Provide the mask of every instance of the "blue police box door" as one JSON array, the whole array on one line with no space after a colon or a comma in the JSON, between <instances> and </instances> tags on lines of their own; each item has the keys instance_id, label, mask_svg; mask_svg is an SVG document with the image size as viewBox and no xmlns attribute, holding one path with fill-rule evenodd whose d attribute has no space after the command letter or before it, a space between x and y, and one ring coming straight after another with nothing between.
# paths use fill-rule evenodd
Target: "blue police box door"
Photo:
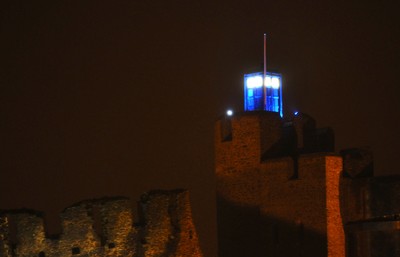
<instances>
[{"instance_id":1,"label":"blue police box door","mask_svg":"<svg viewBox=\"0 0 400 257\"><path fill-rule=\"evenodd\" d=\"M276 112L280 113L281 118L283 116L282 101L282 95L281 74L275 73L267 73L263 83L263 77L264 77L262 72L244 74L244 99L245 111L257 111L262 110ZM264 86L266 91L265 100L265 106L264 103Z\"/></svg>"}]
</instances>

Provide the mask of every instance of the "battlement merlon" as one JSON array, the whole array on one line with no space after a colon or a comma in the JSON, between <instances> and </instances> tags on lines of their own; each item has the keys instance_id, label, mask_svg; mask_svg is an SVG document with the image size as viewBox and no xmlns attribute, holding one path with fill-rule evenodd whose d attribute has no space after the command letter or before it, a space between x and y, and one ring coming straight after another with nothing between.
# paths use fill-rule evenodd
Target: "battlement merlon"
<instances>
[{"instance_id":1,"label":"battlement merlon","mask_svg":"<svg viewBox=\"0 0 400 257\"><path fill-rule=\"evenodd\" d=\"M302 113L297 114L290 122L283 122L278 113L265 111L248 112L237 113L232 116L227 116L223 117L216 122L215 133L217 174L221 171L245 170L252 169L259 166L260 162L269 159L285 157L290 156L294 158L303 153L330 152L334 152L334 135L332 129L329 128L317 129L314 119L307 115Z\"/></svg>"},{"instance_id":2,"label":"battlement merlon","mask_svg":"<svg viewBox=\"0 0 400 257\"><path fill-rule=\"evenodd\" d=\"M258 166L264 153L275 145L281 137L282 131L282 121L278 113L261 111L251 112L239 113L232 116L221 119L216 122L215 136L216 148L216 163L227 168L235 168L239 169L247 167L248 168Z\"/></svg>"},{"instance_id":3,"label":"battlement merlon","mask_svg":"<svg viewBox=\"0 0 400 257\"><path fill-rule=\"evenodd\" d=\"M339 183L343 168L342 157L333 153L333 131L329 129L317 129L315 121L309 116L300 113L290 121L285 122L275 113L263 111L255 111L236 114L224 117L217 122L215 131L217 194L217 206L221 246L228 254L225 256L242 256L238 252L245 249L238 246L236 251L231 251L232 245L246 244L257 247L255 243L258 239L248 239L242 236L246 233L248 227L256 233L267 230L272 232L259 241L259 245L263 245L267 240L276 240L276 233L285 233L285 226L279 227L276 223L300 227L300 231L312 231L322 236L320 243L328 246L324 249L316 249L309 252L319 255L324 252L330 257L337 256L344 256L344 235L340 210L339 193ZM261 220L268 222L272 220L271 226L260 228ZM249 222L242 213L251 213L253 222ZM303 242L312 249L315 242ZM241 224L247 224L234 230L239 219ZM270 245L270 250L276 249L276 245Z\"/></svg>"}]
</instances>

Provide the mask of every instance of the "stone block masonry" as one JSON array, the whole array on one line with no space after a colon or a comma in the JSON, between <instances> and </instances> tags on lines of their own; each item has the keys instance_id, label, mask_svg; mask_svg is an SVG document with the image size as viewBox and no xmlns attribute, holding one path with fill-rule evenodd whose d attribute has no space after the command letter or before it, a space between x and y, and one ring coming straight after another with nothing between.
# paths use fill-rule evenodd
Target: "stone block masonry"
<instances>
[{"instance_id":1,"label":"stone block masonry","mask_svg":"<svg viewBox=\"0 0 400 257\"><path fill-rule=\"evenodd\" d=\"M216 122L215 133L215 172L217 180L217 213L219 257L241 257L245 256L260 257L316 256L325 257L400 257L400 176L374 177L372 152L367 148L353 148L342 150L339 155L334 153L334 134L331 128L316 128L316 121L308 115L300 113L290 120L284 122L276 113L260 111L239 113L221 118Z\"/></svg>"},{"instance_id":2,"label":"stone block masonry","mask_svg":"<svg viewBox=\"0 0 400 257\"><path fill-rule=\"evenodd\" d=\"M122 197L97 199L83 201L67 208L61 213L62 233L54 238L47 237L44 229L42 214L37 212L25 210L9 211L2 211L0 215L0 257L68 257L72 256L81 257L87 256L104 257L177 257L191 256L198 257L202 256L195 227L192 220L188 192L184 190L173 190L171 191L152 191L144 195L140 202L140 215L138 223L134 223L130 200ZM14 242L11 238L15 238Z\"/></svg>"},{"instance_id":3,"label":"stone block masonry","mask_svg":"<svg viewBox=\"0 0 400 257\"><path fill-rule=\"evenodd\" d=\"M239 113L217 121L215 133L217 192L217 206L219 253L220 257L311 256L341 257L345 255L345 240L340 209L339 192L339 182L342 169L342 158L332 153L333 144L329 129L317 130L315 122L309 115L300 114L289 122L284 122L277 113L259 111Z\"/></svg>"}]
</instances>

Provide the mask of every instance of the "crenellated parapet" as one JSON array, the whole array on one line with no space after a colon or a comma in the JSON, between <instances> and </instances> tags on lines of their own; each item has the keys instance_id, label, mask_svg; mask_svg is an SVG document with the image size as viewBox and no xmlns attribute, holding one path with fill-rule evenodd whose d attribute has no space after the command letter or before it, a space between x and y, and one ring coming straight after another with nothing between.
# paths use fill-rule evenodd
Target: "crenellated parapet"
<instances>
[{"instance_id":1,"label":"crenellated parapet","mask_svg":"<svg viewBox=\"0 0 400 257\"><path fill-rule=\"evenodd\" d=\"M144 219L139 220L139 225L134 225L131 203L127 198L120 197L99 199L82 201L67 208L60 214L61 218L62 233L56 237L50 238L46 236L43 219L41 213L26 210L10 211L3 211L0 216L0 257L30 257L34 256L43 257L91 256L102 257L187 256L202 256L199 246L197 235L192 219L188 192L184 190L174 190L172 191L160 191L146 193L146 202L141 202L141 212ZM14 243L10 238L13 233ZM15 226L15 231L10 227Z\"/></svg>"},{"instance_id":2,"label":"crenellated parapet","mask_svg":"<svg viewBox=\"0 0 400 257\"><path fill-rule=\"evenodd\" d=\"M217 205L219 257L264 256L324 256L329 257L400 256L399 232L400 216L400 176L374 177L372 150L365 148L354 148L342 150L339 155L334 153L334 134L331 128L317 128L315 120L306 114L298 113L290 120L283 122L276 113L259 111L240 113L224 117L216 122L215 141L217 192Z\"/></svg>"}]
</instances>

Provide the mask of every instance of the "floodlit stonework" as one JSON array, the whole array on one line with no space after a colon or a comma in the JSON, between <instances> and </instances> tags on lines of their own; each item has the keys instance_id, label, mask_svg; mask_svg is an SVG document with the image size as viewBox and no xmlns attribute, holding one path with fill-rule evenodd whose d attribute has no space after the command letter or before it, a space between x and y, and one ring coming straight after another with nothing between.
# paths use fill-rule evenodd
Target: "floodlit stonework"
<instances>
[{"instance_id":1,"label":"floodlit stonework","mask_svg":"<svg viewBox=\"0 0 400 257\"><path fill-rule=\"evenodd\" d=\"M224 117L216 122L215 133L215 170L217 186L217 216L219 257L302 257L306 256L329 257L400 257L400 176L374 177L372 152L367 149L345 149L338 154L334 154L334 134L330 128L317 129L315 121L309 116L301 113L285 123L277 113L259 111L241 113ZM111 198L83 201L67 208L61 213L62 233L56 238L46 236L41 212L24 210L0 212L0 257L59 257L76 256L115 257L202 257L197 235L192 219L188 192L183 190L153 191L141 196L138 223L134 223L130 201L125 198Z\"/></svg>"},{"instance_id":2,"label":"floodlit stonework","mask_svg":"<svg viewBox=\"0 0 400 257\"><path fill-rule=\"evenodd\" d=\"M334 133L330 128L317 129L315 121L310 116L300 113L291 120L284 122L277 113L262 111L240 113L223 117L216 122L215 139L217 190L217 206L219 257L285 257L289 256L350 257L396 257L400 256L400 177L385 178L373 177L372 160L372 153L365 149L347 149L338 154L334 153Z\"/></svg>"},{"instance_id":3,"label":"floodlit stonework","mask_svg":"<svg viewBox=\"0 0 400 257\"><path fill-rule=\"evenodd\" d=\"M0 216L0 257L59 257L74 256L81 257L85 256L108 257L160 257L165 256L178 257L191 256L198 257L202 256L199 246L197 235L192 219L188 192L183 190L175 190L173 191L153 191L143 195L140 204L140 211L141 215L139 224L134 224L131 206L131 202L126 198L108 198L83 201L67 208L61 213L62 227L62 233L56 238L46 238L45 231L41 213L26 210L10 211L4 211ZM12 226L14 226L16 242L11 242Z\"/></svg>"}]
</instances>

